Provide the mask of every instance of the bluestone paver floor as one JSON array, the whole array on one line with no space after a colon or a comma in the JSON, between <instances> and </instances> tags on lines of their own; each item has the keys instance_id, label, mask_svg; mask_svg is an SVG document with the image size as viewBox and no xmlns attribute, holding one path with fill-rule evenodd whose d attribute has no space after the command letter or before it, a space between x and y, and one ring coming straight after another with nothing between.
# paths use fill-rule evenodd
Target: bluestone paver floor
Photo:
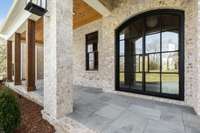
<instances>
[{"instance_id":1,"label":"bluestone paver floor","mask_svg":"<svg viewBox=\"0 0 200 133\"><path fill-rule=\"evenodd\" d=\"M71 118L84 125L89 128L96 130L97 132L106 133L200 133L200 117L196 115L193 109L189 107L185 106L181 106L172 104L158 102L156 101L148 100L132 97L111 93L104 92L100 89L92 88L80 87L76 87L74 92L75 94L74 100L75 100L74 108L74 112L68 115Z\"/></svg>"}]
</instances>

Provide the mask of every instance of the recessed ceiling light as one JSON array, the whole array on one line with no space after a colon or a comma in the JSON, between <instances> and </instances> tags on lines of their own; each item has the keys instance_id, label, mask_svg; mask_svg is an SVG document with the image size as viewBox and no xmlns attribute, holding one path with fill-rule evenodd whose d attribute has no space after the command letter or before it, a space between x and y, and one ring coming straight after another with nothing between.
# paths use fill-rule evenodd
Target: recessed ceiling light
<instances>
[{"instance_id":1,"label":"recessed ceiling light","mask_svg":"<svg viewBox=\"0 0 200 133\"><path fill-rule=\"evenodd\" d=\"M74 12L73 10L73 16L77 15L76 14L75 10Z\"/></svg>"}]
</instances>

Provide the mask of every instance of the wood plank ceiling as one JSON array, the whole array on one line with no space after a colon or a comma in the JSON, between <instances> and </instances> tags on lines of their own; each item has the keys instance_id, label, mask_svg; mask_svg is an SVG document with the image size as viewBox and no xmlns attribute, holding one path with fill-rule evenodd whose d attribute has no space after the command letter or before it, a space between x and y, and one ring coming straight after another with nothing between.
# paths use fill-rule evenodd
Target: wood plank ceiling
<instances>
[{"instance_id":1,"label":"wood plank ceiling","mask_svg":"<svg viewBox=\"0 0 200 133\"><path fill-rule=\"evenodd\" d=\"M102 18L102 15L100 14L95 10L87 4L82 0L74 0L73 5L73 29L75 29L79 27L89 23L98 19ZM43 18L39 19L36 23L36 43L42 44L43 42ZM26 32L24 32L23 34L22 32L21 38L22 40L26 40Z\"/></svg>"},{"instance_id":2,"label":"wood plank ceiling","mask_svg":"<svg viewBox=\"0 0 200 133\"><path fill-rule=\"evenodd\" d=\"M73 7L74 7L73 12L74 10L73 21L73 25L74 29L86 24L98 19L100 19L102 16L95 10L89 6L84 2L81 0L74 0Z\"/></svg>"}]
</instances>

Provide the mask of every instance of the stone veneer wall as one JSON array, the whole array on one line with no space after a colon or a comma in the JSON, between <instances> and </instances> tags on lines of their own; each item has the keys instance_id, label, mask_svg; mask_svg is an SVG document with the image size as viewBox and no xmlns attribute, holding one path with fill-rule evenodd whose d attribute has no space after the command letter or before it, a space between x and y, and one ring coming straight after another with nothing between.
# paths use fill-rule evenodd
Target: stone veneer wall
<instances>
[{"instance_id":1,"label":"stone veneer wall","mask_svg":"<svg viewBox=\"0 0 200 133\"><path fill-rule=\"evenodd\" d=\"M195 106L194 106L198 114L200 115L200 81L199 83L200 75L200 54L199 49L200 51L200 44L199 46L200 40L200 25L199 27L200 21L200 1L198 0L197 0L196 5L196 10L198 11L196 15L197 21L196 26L197 26L196 30L197 29L196 33L197 37L197 42L196 40L197 44L196 42L197 45L195 53L196 51L196 57L195 59L196 63L195 67L196 65L196 74L198 75L195 75L196 79L196 82L194 83L196 90L193 90L196 92L194 93L196 98Z\"/></svg>"},{"instance_id":2,"label":"stone veneer wall","mask_svg":"<svg viewBox=\"0 0 200 133\"><path fill-rule=\"evenodd\" d=\"M197 85L197 65L195 65L197 60L196 55L197 51L196 47L197 47L196 43L197 39L196 34L197 10L197 0L116 0L113 4L115 6L111 13L111 15L100 20L91 23L74 30L74 50L73 48L74 55L73 59L74 67L74 84L79 85L102 88L106 90L114 90L115 88L115 29L128 19L138 14L148 11L156 9L179 9L185 11L185 104L195 107L198 111L197 97L196 93ZM85 34L92 32L97 30L99 31L99 42L98 46L99 56L99 70L93 72L85 71Z\"/></svg>"},{"instance_id":3,"label":"stone veneer wall","mask_svg":"<svg viewBox=\"0 0 200 133\"><path fill-rule=\"evenodd\" d=\"M37 58L36 59L37 71L36 69L37 76L37 80L43 80L44 74L44 58L43 57L44 53L43 44L38 44L36 47L36 53L35 53Z\"/></svg>"},{"instance_id":4,"label":"stone veneer wall","mask_svg":"<svg viewBox=\"0 0 200 133\"><path fill-rule=\"evenodd\" d=\"M102 78L102 74L104 70L105 72L104 62L101 57L105 57L102 54L103 49L102 46L102 35L101 31L102 21L100 20L93 22L93 23L78 29L75 32L74 30L73 51L73 62L74 80L74 84L79 85L81 85L93 87L97 87L102 88L103 86L101 85L109 84L109 82L108 82ZM88 33L95 32L93 31L98 31L99 39L98 47L99 55L99 70L97 71L86 71L86 67L85 54L85 35Z\"/></svg>"}]
</instances>

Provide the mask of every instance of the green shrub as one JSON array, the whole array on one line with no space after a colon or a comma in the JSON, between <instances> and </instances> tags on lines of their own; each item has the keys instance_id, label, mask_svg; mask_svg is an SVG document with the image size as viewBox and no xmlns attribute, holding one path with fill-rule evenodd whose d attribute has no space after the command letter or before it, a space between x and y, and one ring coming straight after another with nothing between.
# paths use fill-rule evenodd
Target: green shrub
<instances>
[{"instance_id":1,"label":"green shrub","mask_svg":"<svg viewBox=\"0 0 200 133\"><path fill-rule=\"evenodd\" d=\"M1 129L6 133L13 133L13 132L20 124L20 110L19 105L16 98L12 92L7 88L4 88L4 89L0 91L0 129Z\"/></svg>"}]
</instances>

